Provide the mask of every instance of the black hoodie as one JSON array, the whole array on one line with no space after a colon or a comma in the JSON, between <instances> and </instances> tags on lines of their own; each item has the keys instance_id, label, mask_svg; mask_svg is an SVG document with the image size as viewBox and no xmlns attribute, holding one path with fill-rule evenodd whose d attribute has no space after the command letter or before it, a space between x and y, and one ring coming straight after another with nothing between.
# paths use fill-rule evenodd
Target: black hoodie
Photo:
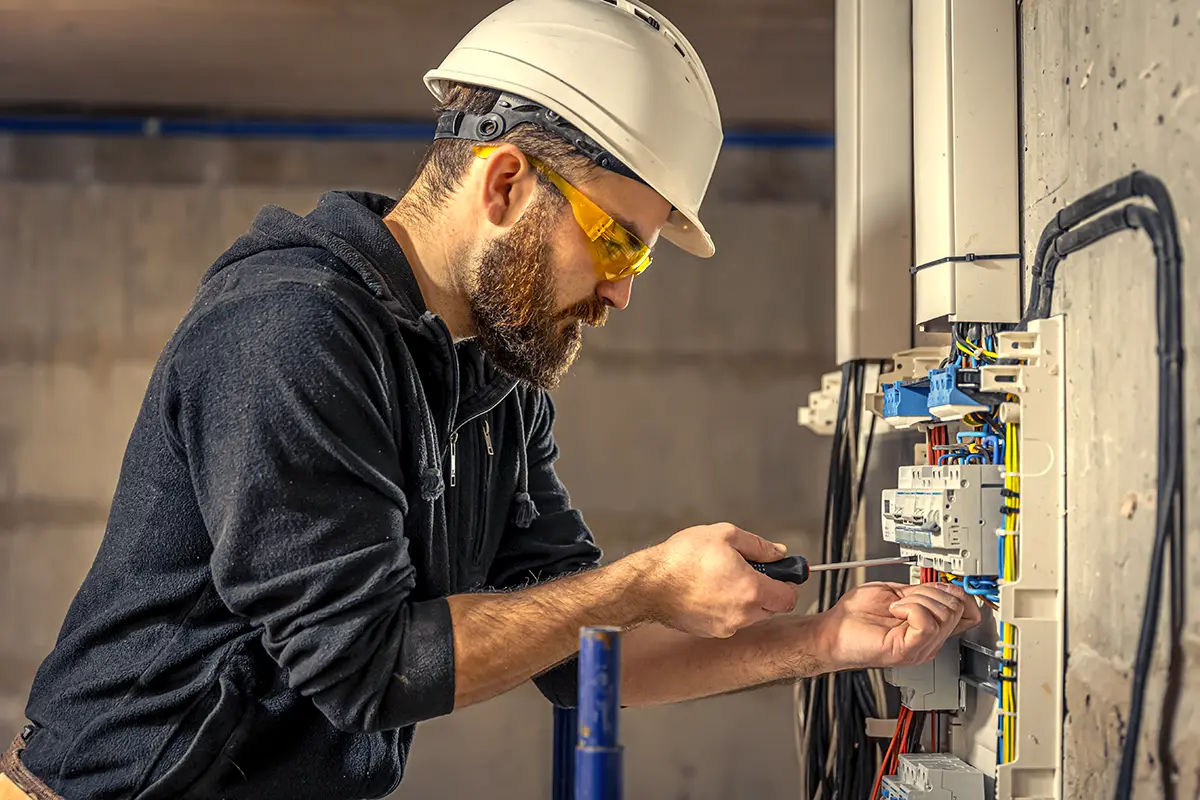
<instances>
[{"instance_id":1,"label":"black hoodie","mask_svg":"<svg viewBox=\"0 0 1200 800\"><path fill-rule=\"evenodd\" d=\"M554 472L553 408L547 395L496 372L472 342L454 343L444 322L427 310L404 255L382 220L395 202L377 194L332 192L306 218L269 206L207 273L191 308L156 364L125 455L104 540L64 622L56 647L40 667L26 712L33 723L23 761L65 798L362 798L384 796L398 785L417 722L451 712L454 698L453 641L447 595L490 588L505 589L596 565L601 554ZM540 689L554 702L571 705L576 689L570 661L538 678Z\"/></svg>"}]
</instances>

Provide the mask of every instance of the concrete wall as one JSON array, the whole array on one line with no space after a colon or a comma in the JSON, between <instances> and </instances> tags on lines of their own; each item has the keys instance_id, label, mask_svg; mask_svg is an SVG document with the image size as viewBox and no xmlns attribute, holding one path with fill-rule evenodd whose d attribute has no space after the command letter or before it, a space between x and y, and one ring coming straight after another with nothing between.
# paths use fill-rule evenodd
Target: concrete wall
<instances>
[{"instance_id":1,"label":"concrete wall","mask_svg":"<svg viewBox=\"0 0 1200 800\"><path fill-rule=\"evenodd\" d=\"M422 119L432 101L418 77L436 66L470 27L502 4L500 0L455 0L451 3L429 3L416 0L342 0L335 4L310 0L171 0L54 0L0 0L0 105L168 108L257 115L322 114ZM715 88L727 125L779 124L827 129L833 124L833 0L658 0L650 5L675 23L701 56Z\"/></svg>"},{"instance_id":2,"label":"concrete wall","mask_svg":"<svg viewBox=\"0 0 1200 800\"><path fill-rule=\"evenodd\" d=\"M0 614L0 733L21 725L26 688L98 546L127 435L154 360L185 309L203 270L269 201L305 212L324 188L355 186L388 190L407 182L418 143L318 143L0 137ZM610 557L650 544L689 524L730 519L810 553L818 541L827 443L795 426L795 409L832 361L832 154L828 151L730 151L723 155L706 210L721 255L704 263L664 249L650 272L636 283L633 306L587 337L584 357L559 392L562 474ZM790 690L780 688L665 709L626 712L629 796L702 799L793 796L798 790L793 749ZM550 708L535 691L525 689L421 727L402 797L548 797L550 770Z\"/></svg>"},{"instance_id":3,"label":"concrete wall","mask_svg":"<svg viewBox=\"0 0 1200 800\"><path fill-rule=\"evenodd\" d=\"M1065 797L1111 797L1128 708L1129 679L1138 632L1154 524L1156 387L1153 257L1147 240L1139 234L1123 234L1070 258L1058 270L1059 308L1066 313L1068 372L1068 643L1065 751ZM1200 2L1196 0L1025 0L1021 10L1023 33L1025 240L1030 257L1042 227L1066 202L1137 167L1163 178L1174 195L1184 254L1186 345L1194 355L1200 347L1200 88ZM1194 356L1188 366L1188 494L1193 506L1188 531L1188 588L1192 612L1185 640L1186 678L1172 749L1179 797L1200 797L1200 614L1200 527L1194 500L1200 495L1196 398L1200 376ZM1165 648L1159 648L1143 731L1137 797L1164 797L1158 781L1161 757L1158 746Z\"/></svg>"}]
</instances>

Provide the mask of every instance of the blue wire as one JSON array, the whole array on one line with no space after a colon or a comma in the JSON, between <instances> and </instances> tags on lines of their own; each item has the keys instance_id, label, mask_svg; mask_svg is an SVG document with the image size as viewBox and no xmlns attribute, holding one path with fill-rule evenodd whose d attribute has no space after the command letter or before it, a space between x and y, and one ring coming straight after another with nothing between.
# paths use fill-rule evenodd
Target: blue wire
<instances>
[{"instance_id":1,"label":"blue wire","mask_svg":"<svg viewBox=\"0 0 1200 800\"><path fill-rule=\"evenodd\" d=\"M1003 446L999 438L994 435L989 435L982 438L982 446L986 449L990 444L991 450L992 464L1000 464L1003 451Z\"/></svg>"}]
</instances>

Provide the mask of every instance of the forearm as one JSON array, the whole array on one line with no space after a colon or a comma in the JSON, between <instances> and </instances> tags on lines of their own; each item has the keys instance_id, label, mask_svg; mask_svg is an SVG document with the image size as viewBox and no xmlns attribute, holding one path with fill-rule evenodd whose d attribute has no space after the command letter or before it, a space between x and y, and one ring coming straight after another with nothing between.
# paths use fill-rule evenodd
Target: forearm
<instances>
[{"instance_id":1,"label":"forearm","mask_svg":"<svg viewBox=\"0 0 1200 800\"><path fill-rule=\"evenodd\" d=\"M648 584L649 561L640 552L605 567L509 593L455 595L448 598L453 626L456 709L489 699L512 689L576 653L580 627L591 625L609 625L629 629L649 620L655 608Z\"/></svg>"},{"instance_id":2,"label":"forearm","mask_svg":"<svg viewBox=\"0 0 1200 800\"><path fill-rule=\"evenodd\" d=\"M820 674L834 669L822 652L820 621L818 617L789 615L776 617L744 629L728 639L702 638L654 625L637 629L622 637L622 703L629 706L646 706L677 702L727 693L762 685Z\"/></svg>"}]
</instances>

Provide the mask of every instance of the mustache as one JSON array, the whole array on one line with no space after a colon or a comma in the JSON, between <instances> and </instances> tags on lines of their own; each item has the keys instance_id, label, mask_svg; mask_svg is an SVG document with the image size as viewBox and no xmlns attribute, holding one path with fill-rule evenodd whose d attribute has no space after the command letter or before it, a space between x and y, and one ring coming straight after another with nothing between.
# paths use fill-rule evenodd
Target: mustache
<instances>
[{"instance_id":1,"label":"mustache","mask_svg":"<svg viewBox=\"0 0 1200 800\"><path fill-rule=\"evenodd\" d=\"M559 319L577 319L582 323L591 327L603 327L608 319L609 308L600 298L593 296L571 306L566 309L559 315Z\"/></svg>"}]
</instances>

